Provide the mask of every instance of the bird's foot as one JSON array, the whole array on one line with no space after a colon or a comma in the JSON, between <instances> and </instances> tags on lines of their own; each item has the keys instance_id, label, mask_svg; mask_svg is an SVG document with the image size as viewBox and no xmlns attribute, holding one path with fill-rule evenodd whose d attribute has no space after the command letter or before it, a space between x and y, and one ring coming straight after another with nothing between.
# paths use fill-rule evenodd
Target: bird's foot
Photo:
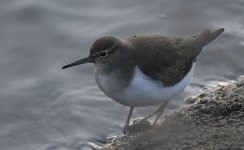
<instances>
[{"instance_id":1,"label":"bird's foot","mask_svg":"<svg viewBox=\"0 0 244 150\"><path fill-rule=\"evenodd\" d=\"M143 132L149 130L151 127L151 125L149 121L148 120L140 119L136 119L135 121L134 119L132 125L128 126L125 130L125 127L123 130L123 134L129 134L137 132Z\"/></svg>"}]
</instances>

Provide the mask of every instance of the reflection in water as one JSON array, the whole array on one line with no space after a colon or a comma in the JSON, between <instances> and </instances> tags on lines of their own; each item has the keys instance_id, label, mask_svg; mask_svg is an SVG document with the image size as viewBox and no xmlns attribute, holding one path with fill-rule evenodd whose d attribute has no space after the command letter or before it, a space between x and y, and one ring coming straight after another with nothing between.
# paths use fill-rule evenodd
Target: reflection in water
<instances>
[{"instance_id":1,"label":"reflection in water","mask_svg":"<svg viewBox=\"0 0 244 150\"><path fill-rule=\"evenodd\" d=\"M93 41L99 37L106 35L113 35L123 38L134 35L153 34L185 36L197 33L207 28L212 30L222 27L226 29L224 34L205 48L196 65L195 76L191 86L186 89L184 93L175 98L168 107L168 112L172 112L184 104L184 98L199 92L203 88L214 88L218 84L235 79L244 72L244 48L243 44L244 32L244 20L242 16L244 12L244 2L240 0L228 1L197 1L189 0L184 2L179 0L153 1L115 1L111 0L103 1L91 1L83 0L67 1L63 0L45 1L19 1L0 1L0 66L1 70L0 77L0 149L9 150L15 149L22 150L45 149L49 150L64 149L76 150L82 147L88 149L94 146L93 141L102 141L109 135L120 134L121 126L125 119L128 109L112 101L101 92L95 84L93 76L92 65L76 67L66 71L61 70L62 65L86 56ZM133 117L141 117L153 111L154 107L136 109Z\"/></svg>"}]
</instances>

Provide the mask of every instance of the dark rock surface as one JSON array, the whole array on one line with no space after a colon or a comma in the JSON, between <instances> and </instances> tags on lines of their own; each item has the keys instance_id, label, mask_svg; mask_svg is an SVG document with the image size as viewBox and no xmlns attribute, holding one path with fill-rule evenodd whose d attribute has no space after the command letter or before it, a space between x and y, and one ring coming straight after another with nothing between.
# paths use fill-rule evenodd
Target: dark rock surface
<instances>
[{"instance_id":1,"label":"dark rock surface","mask_svg":"<svg viewBox=\"0 0 244 150\"><path fill-rule=\"evenodd\" d=\"M195 102L192 106L186 107L172 115L164 118L164 120L151 130L142 131L143 127L139 127L146 125L145 129L148 129L148 123L140 123L140 121L135 121L131 127L132 131L128 134L124 136L118 137L115 139L110 139L107 144L103 146L102 150L176 150L227 150L244 150L244 77L241 77L238 81L227 86L223 86L216 90L215 91L201 94L195 98L192 98L188 101ZM141 129L133 133L133 129Z\"/></svg>"}]
</instances>

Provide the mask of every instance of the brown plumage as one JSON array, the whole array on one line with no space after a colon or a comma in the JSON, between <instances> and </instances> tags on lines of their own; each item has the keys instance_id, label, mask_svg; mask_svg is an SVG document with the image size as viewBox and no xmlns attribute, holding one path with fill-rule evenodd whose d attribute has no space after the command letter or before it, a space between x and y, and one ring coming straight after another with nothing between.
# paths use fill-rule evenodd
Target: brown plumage
<instances>
[{"instance_id":1,"label":"brown plumage","mask_svg":"<svg viewBox=\"0 0 244 150\"><path fill-rule=\"evenodd\" d=\"M135 65L139 67L144 74L155 80L161 81L164 86L170 86L174 85L183 79L184 77L189 71L196 60L202 49L206 45L220 35L224 31L223 27L217 30L212 32L208 30L203 31L201 34L185 38L172 37L160 36L134 36L124 40L111 36L102 37L95 41L90 50L90 55L86 59L80 60L71 64L64 66L63 69L72 66L90 62L95 64L99 68L100 68L99 72L104 74L108 74L114 71L119 71L122 87L128 86L134 74L133 70ZM99 54L103 53L109 56L103 57Z\"/></svg>"},{"instance_id":2,"label":"brown plumage","mask_svg":"<svg viewBox=\"0 0 244 150\"><path fill-rule=\"evenodd\" d=\"M224 31L224 29L219 29L211 33L209 30L204 30L201 34L186 38L169 37L159 36L138 36L127 39L132 45L133 49L133 53L135 58L135 63L142 71L144 73L152 78L152 79L159 80L166 86L171 86L177 83L188 73L200 52L205 45L212 41Z\"/></svg>"}]
</instances>

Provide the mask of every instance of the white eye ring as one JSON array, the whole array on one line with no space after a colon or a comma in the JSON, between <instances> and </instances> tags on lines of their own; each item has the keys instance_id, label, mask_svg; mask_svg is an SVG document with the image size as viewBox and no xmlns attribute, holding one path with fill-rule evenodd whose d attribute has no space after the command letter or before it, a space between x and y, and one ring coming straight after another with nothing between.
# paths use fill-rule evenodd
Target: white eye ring
<instances>
[{"instance_id":1,"label":"white eye ring","mask_svg":"<svg viewBox=\"0 0 244 150\"><path fill-rule=\"evenodd\" d=\"M99 57L103 58L106 57L107 57L108 53L108 51L103 51L99 53L98 52Z\"/></svg>"}]
</instances>

